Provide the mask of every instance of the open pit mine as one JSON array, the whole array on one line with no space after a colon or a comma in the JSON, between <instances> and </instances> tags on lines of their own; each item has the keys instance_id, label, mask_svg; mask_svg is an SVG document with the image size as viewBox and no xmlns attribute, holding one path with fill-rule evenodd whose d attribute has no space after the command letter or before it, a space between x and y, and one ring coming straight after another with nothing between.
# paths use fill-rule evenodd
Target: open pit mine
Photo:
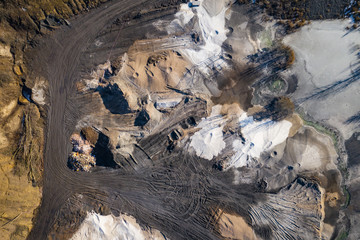
<instances>
[{"instance_id":1,"label":"open pit mine","mask_svg":"<svg viewBox=\"0 0 360 240\"><path fill-rule=\"evenodd\" d=\"M0 89L2 101L0 111L1 188L0 239L143 240L189 239L288 240L360 240L360 193L360 33L358 27L360 2L335 0L269 1L205 0L196 1L174 0L48 1L47 5L41 1L1 1L0 57L2 70ZM5 78L9 71L14 80Z\"/></svg>"}]
</instances>

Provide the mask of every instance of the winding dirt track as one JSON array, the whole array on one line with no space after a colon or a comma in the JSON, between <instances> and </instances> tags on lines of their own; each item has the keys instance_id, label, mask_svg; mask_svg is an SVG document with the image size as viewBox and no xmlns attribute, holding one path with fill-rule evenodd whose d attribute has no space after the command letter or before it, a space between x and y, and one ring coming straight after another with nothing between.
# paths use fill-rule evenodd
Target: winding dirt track
<instances>
[{"instance_id":1,"label":"winding dirt track","mask_svg":"<svg viewBox=\"0 0 360 240\"><path fill-rule=\"evenodd\" d=\"M209 162L182 153L160 154L151 149L155 146L163 146L166 152L166 134L172 131L171 124L159 134L142 140L140 146L152 159L155 155L159 164L154 164L148 159L137 159L144 165L131 172L121 169L100 169L92 173L81 173L71 171L66 164L71 147L68 139L80 117L92 110L85 97L77 96L75 89L75 83L81 76L95 66L106 61L110 53L115 56L125 52L134 40L145 38L155 33L150 22L160 17L170 17L174 6L156 15L152 15L151 19L142 18L131 21L121 27L111 24L118 18L152 5L157 0L118 0L112 1L73 20L70 27L64 27L46 39L42 40L29 56L29 61L34 71L40 73L49 80L50 88L50 105L49 103L44 169L44 177L43 198L39 214L29 239L46 239L57 213L68 199L77 193L94 196L109 205L111 209L131 214L142 223L158 229L172 239L218 239L218 234L211 224L211 211L219 207L237 212L243 216L247 216L248 205L261 200L261 195L255 193L251 186L232 185L232 173L222 173L212 169ZM180 111L183 115L175 115L177 121L204 113L201 103L190 103ZM106 42L98 49L93 46L96 39L101 39ZM140 153L133 155L141 158L145 155Z\"/></svg>"}]
</instances>

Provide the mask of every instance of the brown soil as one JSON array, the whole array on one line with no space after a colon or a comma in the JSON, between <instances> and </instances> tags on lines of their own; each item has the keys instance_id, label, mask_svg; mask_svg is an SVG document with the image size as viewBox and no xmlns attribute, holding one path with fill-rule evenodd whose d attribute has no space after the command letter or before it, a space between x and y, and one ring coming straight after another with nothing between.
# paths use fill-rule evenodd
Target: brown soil
<instances>
[{"instance_id":1,"label":"brown soil","mask_svg":"<svg viewBox=\"0 0 360 240\"><path fill-rule=\"evenodd\" d=\"M35 209L39 206L41 198L41 188L33 187L32 183L28 181L28 178L26 174L20 176L14 175L14 161L8 156L0 154L0 229L0 239L25 239L31 230L33 225L32 221Z\"/></svg>"},{"instance_id":2,"label":"brown soil","mask_svg":"<svg viewBox=\"0 0 360 240\"><path fill-rule=\"evenodd\" d=\"M212 97L212 101L216 104L229 104L238 103L243 110L247 111L248 108L252 107L251 103L253 90L250 86L255 82L260 75L260 71L255 68L251 67L239 67L238 69L232 70L228 73L225 73L224 77L219 76L217 80L219 88L222 92L219 97Z\"/></svg>"},{"instance_id":3,"label":"brown soil","mask_svg":"<svg viewBox=\"0 0 360 240\"><path fill-rule=\"evenodd\" d=\"M246 222L243 217L236 215L227 213L223 212L225 213L222 213L218 222L219 228L219 230L221 234L225 239L242 240L253 240L257 239L257 238L253 230Z\"/></svg>"},{"instance_id":4,"label":"brown soil","mask_svg":"<svg viewBox=\"0 0 360 240\"><path fill-rule=\"evenodd\" d=\"M81 134L85 139L85 140L89 141L92 145L95 145L97 143L99 136L98 132L95 131L94 128L88 126L81 129Z\"/></svg>"},{"instance_id":5,"label":"brown soil","mask_svg":"<svg viewBox=\"0 0 360 240\"><path fill-rule=\"evenodd\" d=\"M126 73L131 77L135 78L135 83L139 86L144 89L148 89L154 92L168 91L167 86L176 87L180 79L186 71L186 68L189 64L181 57L177 55L175 51L150 52L150 53L143 52L137 53L131 53L132 51L130 47L129 61L127 65ZM151 43L151 39L149 42Z\"/></svg>"}]
</instances>

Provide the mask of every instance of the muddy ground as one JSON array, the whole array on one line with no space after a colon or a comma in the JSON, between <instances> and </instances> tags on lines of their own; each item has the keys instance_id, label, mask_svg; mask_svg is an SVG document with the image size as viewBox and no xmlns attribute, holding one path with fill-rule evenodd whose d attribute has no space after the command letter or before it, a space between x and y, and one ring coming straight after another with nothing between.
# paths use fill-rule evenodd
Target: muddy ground
<instances>
[{"instance_id":1,"label":"muddy ground","mask_svg":"<svg viewBox=\"0 0 360 240\"><path fill-rule=\"evenodd\" d=\"M267 200L267 195L261 192L258 184L240 184L236 186L233 182L234 176L232 171L222 172L212 166L211 162L186 153L176 147L169 149L167 136L190 118L196 121L207 115L206 101L195 98L190 98L180 104L170 115L167 122L163 123L164 128L155 132L139 141L133 153L133 162L127 162L122 159L113 159L121 162L122 168L112 168L98 167L91 173L73 171L67 167L67 157L72 147L68 140L79 120L93 112L95 100L77 92L76 83L85 75L108 60L113 60L128 50L135 40L142 39L160 38L168 33L156 29L152 23L158 19L171 20L181 1L129 0L111 1L81 16L71 19L69 24L63 26L45 39L37 39L33 42L34 48L27 53L27 61L33 74L39 74L49 81L49 89L50 99L48 113L44 168L44 183L42 204L29 239L45 239L48 235L56 239L70 236L84 217L86 211L93 210L104 213L111 212L116 215L122 211L136 218L142 226L150 226L159 230L172 239L218 239L220 235L215 225L216 219L213 213L220 209L242 216L250 226L249 207ZM251 91L242 89L242 82L227 94L233 98L237 91L243 91L245 96L238 101L247 108L251 106ZM134 121L134 116L117 114L116 108L113 113L116 117L108 121L126 127L129 121ZM271 232L265 224L256 229L257 235L271 237ZM227 95L217 99L220 104L228 102ZM103 204L107 210L100 210L99 203ZM102 166L112 166L111 164L103 162ZM250 70L245 69L243 73L248 75ZM110 100L103 98L104 104Z\"/></svg>"},{"instance_id":2,"label":"muddy ground","mask_svg":"<svg viewBox=\"0 0 360 240\"><path fill-rule=\"evenodd\" d=\"M76 194L81 194L107 204L114 213L125 212L135 217L141 224L153 226L174 239L216 239L217 233L212 229L210 211L221 202L221 209L231 209L246 218L249 205L260 201L263 197L254 195L255 186L241 185L231 188L233 176L231 172L219 176L219 172L211 167L210 163L195 157L184 155L179 159L177 154L167 155L167 134L152 135L142 140L138 149L134 154L138 163L135 170L100 168L90 174L73 172L66 166L67 154L72 149L68 140L78 120L92 110L92 106L86 105L87 99L76 94L75 82L97 65L125 52L134 40L161 36L167 34L155 30L150 23L159 18L171 18L179 1L164 1L159 6L159 1L130 1L124 0L107 3L87 14L71 20L71 25L62 27L51 36L37 41L35 48L28 53L28 61L33 72L40 73L50 82L50 93L44 166L44 175L43 198L39 213L29 239L45 239L55 226L61 225L61 215L59 211L65 207L68 200ZM181 111L183 115L176 115L178 121L186 120L189 116L202 117L207 108L197 109L203 105L189 101ZM139 16L139 9L153 9L155 5L161 7L161 11L155 10ZM94 41L102 39L105 43L99 48L95 47ZM170 133L175 125L171 123L166 130Z\"/></svg>"}]
</instances>

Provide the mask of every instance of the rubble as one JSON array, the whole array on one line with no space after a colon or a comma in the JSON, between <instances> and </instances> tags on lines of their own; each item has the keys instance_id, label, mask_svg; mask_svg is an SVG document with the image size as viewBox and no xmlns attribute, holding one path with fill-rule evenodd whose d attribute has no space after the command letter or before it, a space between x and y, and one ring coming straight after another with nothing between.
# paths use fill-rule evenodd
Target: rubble
<instances>
[{"instance_id":1,"label":"rubble","mask_svg":"<svg viewBox=\"0 0 360 240\"><path fill-rule=\"evenodd\" d=\"M95 166L96 164L96 160L94 156L92 155L93 147L90 142L86 140L81 136L78 134L73 134L71 137L71 141L73 145L73 150L68 159L68 164L70 168L76 171L84 171L89 172L91 168Z\"/></svg>"}]
</instances>

